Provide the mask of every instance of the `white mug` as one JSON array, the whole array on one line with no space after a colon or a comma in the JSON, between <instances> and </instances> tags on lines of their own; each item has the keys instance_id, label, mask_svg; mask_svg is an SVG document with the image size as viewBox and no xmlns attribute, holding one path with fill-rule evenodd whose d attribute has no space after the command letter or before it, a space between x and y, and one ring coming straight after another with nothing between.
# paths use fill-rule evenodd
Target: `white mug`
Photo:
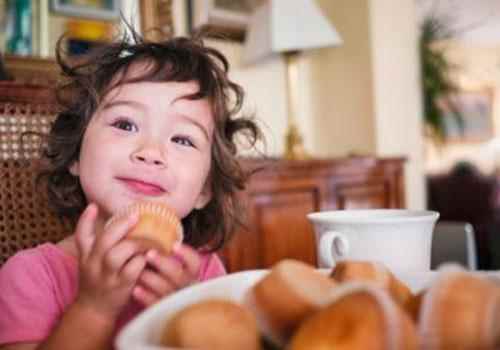
<instances>
[{"instance_id":1,"label":"white mug","mask_svg":"<svg viewBox=\"0 0 500 350\"><path fill-rule=\"evenodd\" d=\"M348 260L380 261L393 271L430 271L432 235L439 213L433 211L396 209L374 209L372 210L343 210L316 212L306 215L314 227L318 265L322 268L332 268L337 261Z\"/></svg>"}]
</instances>

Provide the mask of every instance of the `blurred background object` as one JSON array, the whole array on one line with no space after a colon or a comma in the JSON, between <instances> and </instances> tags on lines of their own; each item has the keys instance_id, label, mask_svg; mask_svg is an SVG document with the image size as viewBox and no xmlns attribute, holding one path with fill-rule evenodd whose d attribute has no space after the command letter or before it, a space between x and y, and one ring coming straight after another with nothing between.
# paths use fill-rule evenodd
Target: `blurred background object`
<instances>
[{"instance_id":1,"label":"blurred background object","mask_svg":"<svg viewBox=\"0 0 500 350\"><path fill-rule=\"evenodd\" d=\"M28 55L32 54L32 4L31 0L7 0L6 5L6 45L5 52L20 55Z\"/></svg>"},{"instance_id":2,"label":"blurred background object","mask_svg":"<svg viewBox=\"0 0 500 350\"><path fill-rule=\"evenodd\" d=\"M214 37L234 40L242 42L245 37L250 16L253 10L260 4L265 2L261 0L219 0L213 1L187 0L188 9L188 32L192 33L195 31L204 30Z\"/></svg>"},{"instance_id":3,"label":"blurred background object","mask_svg":"<svg viewBox=\"0 0 500 350\"><path fill-rule=\"evenodd\" d=\"M140 9L141 17L140 15L141 30L143 34L148 40L157 41L170 37L174 35L172 12L172 0L140 0Z\"/></svg>"},{"instance_id":4,"label":"blurred background object","mask_svg":"<svg viewBox=\"0 0 500 350\"><path fill-rule=\"evenodd\" d=\"M5 80L13 80L13 79L12 75L8 73L3 61L3 56L1 52L0 53L0 81Z\"/></svg>"},{"instance_id":5,"label":"blurred background object","mask_svg":"<svg viewBox=\"0 0 500 350\"><path fill-rule=\"evenodd\" d=\"M96 49L104 43L112 39L113 27L111 23L90 20L72 19L67 22L66 38L67 46L67 51L68 55L73 56L90 53L92 49Z\"/></svg>"},{"instance_id":6,"label":"blurred background object","mask_svg":"<svg viewBox=\"0 0 500 350\"><path fill-rule=\"evenodd\" d=\"M457 263L468 269L473 271L478 269L478 263L476 246L474 229L471 223L451 221L445 221L441 220L435 226L432 244L431 261L431 269L436 270L441 264L452 263Z\"/></svg>"},{"instance_id":7,"label":"blurred background object","mask_svg":"<svg viewBox=\"0 0 500 350\"><path fill-rule=\"evenodd\" d=\"M50 0L51 10L55 13L67 16L99 20L118 20L120 13L121 0Z\"/></svg>"},{"instance_id":8,"label":"blurred background object","mask_svg":"<svg viewBox=\"0 0 500 350\"><path fill-rule=\"evenodd\" d=\"M479 269L492 269L491 261L493 253L497 251L490 246L490 235L499 233L494 231L500 228L500 206L498 202L498 180L493 176L485 175L472 163L465 161L456 164L449 173L442 173L428 177L428 208L440 212L440 221L461 221L470 223L474 229Z\"/></svg>"}]
</instances>

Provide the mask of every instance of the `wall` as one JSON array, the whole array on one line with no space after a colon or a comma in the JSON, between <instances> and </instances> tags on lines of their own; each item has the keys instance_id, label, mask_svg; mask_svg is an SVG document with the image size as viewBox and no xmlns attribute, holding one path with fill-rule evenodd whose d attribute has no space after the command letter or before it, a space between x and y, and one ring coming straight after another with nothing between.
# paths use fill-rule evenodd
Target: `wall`
<instances>
[{"instance_id":1,"label":"wall","mask_svg":"<svg viewBox=\"0 0 500 350\"><path fill-rule=\"evenodd\" d=\"M373 90L374 98L374 112L376 124L376 154L383 156L404 154L407 158L406 170L406 189L407 201L410 207L421 208L425 202L424 179L424 153L421 93L419 52L418 51L418 28L413 20L417 17L413 1L383 0L372 0L370 4L374 82Z\"/></svg>"},{"instance_id":2,"label":"wall","mask_svg":"<svg viewBox=\"0 0 500 350\"><path fill-rule=\"evenodd\" d=\"M376 154L376 145L374 129L375 123L373 108L373 80L369 8L369 0L339 0L337 1L320 1L321 8L338 30L344 41L343 46L312 51L308 54L307 59L310 66L310 111L308 118L311 124L310 132L306 137L313 153L323 157L334 156L343 156L350 153L371 154Z\"/></svg>"},{"instance_id":3,"label":"wall","mask_svg":"<svg viewBox=\"0 0 500 350\"><path fill-rule=\"evenodd\" d=\"M500 138L500 102L498 98L500 91L500 46L480 45L469 42L455 40L439 43L440 49L445 50L446 56L456 67L453 77L454 81L464 90L475 90L486 89L490 90L492 97L492 107L493 131L494 137ZM426 143L426 170L430 173L436 173L448 171L456 162L464 160L474 163L485 173L490 173L500 166L500 147L499 140L492 139L475 142L451 142L438 147L429 139Z\"/></svg>"},{"instance_id":4,"label":"wall","mask_svg":"<svg viewBox=\"0 0 500 350\"><path fill-rule=\"evenodd\" d=\"M313 151L322 156L344 155L352 152L388 156L407 156L405 172L407 207L416 209L425 207L423 143L422 136L422 113L417 45L417 27L413 0L342 0L332 1L324 0L319 2L344 39L345 44L340 47L321 50L310 55L312 100L311 105L315 134L307 136L314 138Z\"/></svg>"}]
</instances>

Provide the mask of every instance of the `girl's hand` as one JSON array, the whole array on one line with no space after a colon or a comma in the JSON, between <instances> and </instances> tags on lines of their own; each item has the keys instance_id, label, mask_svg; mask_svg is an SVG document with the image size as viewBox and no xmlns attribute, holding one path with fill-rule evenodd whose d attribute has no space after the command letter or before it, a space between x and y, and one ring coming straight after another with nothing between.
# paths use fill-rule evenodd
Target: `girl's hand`
<instances>
[{"instance_id":1,"label":"girl's hand","mask_svg":"<svg viewBox=\"0 0 500 350\"><path fill-rule=\"evenodd\" d=\"M101 232L96 232L97 206L91 203L79 219L76 230L76 240L79 251L79 265L80 269L79 292L75 302L82 306L90 308L107 318L116 318L131 296L133 288L146 264L144 252L136 242L122 239L136 223L139 218L135 215L119 220L115 224Z\"/></svg>"},{"instance_id":2,"label":"girl's hand","mask_svg":"<svg viewBox=\"0 0 500 350\"><path fill-rule=\"evenodd\" d=\"M147 306L154 304L161 298L174 292L197 281L201 264L201 259L199 253L194 249L187 245L181 245L175 249L173 255L167 256L161 254L155 250L150 250L146 255L147 264L152 268L146 268L140 276L138 284L133 291L134 298L141 303Z\"/></svg>"}]
</instances>

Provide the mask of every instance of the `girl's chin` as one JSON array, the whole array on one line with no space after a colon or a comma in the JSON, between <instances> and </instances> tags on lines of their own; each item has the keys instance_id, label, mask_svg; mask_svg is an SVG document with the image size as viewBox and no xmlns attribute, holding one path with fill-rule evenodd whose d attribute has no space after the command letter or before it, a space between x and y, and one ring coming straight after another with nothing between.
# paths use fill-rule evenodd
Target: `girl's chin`
<instances>
[{"instance_id":1,"label":"girl's chin","mask_svg":"<svg viewBox=\"0 0 500 350\"><path fill-rule=\"evenodd\" d=\"M113 215L119 211L120 207L116 206L117 207L112 207L110 208L106 206L98 205L99 210L98 223L99 223L103 226Z\"/></svg>"}]
</instances>

